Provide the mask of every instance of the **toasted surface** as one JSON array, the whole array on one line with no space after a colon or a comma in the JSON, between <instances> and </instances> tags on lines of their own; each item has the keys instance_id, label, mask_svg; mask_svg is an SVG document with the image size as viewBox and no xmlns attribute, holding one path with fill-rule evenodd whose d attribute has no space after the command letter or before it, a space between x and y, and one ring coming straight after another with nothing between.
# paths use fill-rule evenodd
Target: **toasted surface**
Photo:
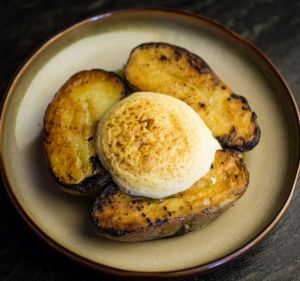
<instances>
[{"instance_id":1,"label":"toasted surface","mask_svg":"<svg viewBox=\"0 0 300 281\"><path fill-rule=\"evenodd\" d=\"M146 43L140 45L133 49L127 62L124 72L125 78L128 84L133 90L140 91L152 91L164 93L180 99L190 105L200 116L206 124L212 131L213 135L218 139L224 148L234 149L240 151L244 151L252 149L258 142L260 137L260 130L256 120L256 115L251 109L246 99L234 93L224 82L220 80L208 65L201 58L185 49L170 44L162 43Z\"/></svg>"},{"instance_id":2,"label":"toasted surface","mask_svg":"<svg viewBox=\"0 0 300 281\"><path fill-rule=\"evenodd\" d=\"M85 194L89 195L107 184L110 180L109 174L105 171L100 162L94 148L94 137L96 126L102 114L116 102L125 97L126 92L124 84L118 76L113 73L94 69L96 70L82 71L74 75L65 83L52 100L47 109L44 120L44 146L50 170L52 174L65 191L77 194Z\"/></svg>"},{"instance_id":3,"label":"toasted surface","mask_svg":"<svg viewBox=\"0 0 300 281\"><path fill-rule=\"evenodd\" d=\"M182 191L188 188L207 173L214 159L216 150L220 149L219 143L212 135L208 128L191 107L179 100L170 96L157 93L139 92L131 95L111 107L101 119L97 130L96 149L103 165L109 172L122 191L132 195L154 198L162 198Z\"/></svg>"},{"instance_id":4,"label":"toasted surface","mask_svg":"<svg viewBox=\"0 0 300 281\"><path fill-rule=\"evenodd\" d=\"M246 190L249 180L249 174L239 155L233 152L225 151L217 151L211 170L188 190L169 197L163 200L159 200L132 196L122 193L116 186L112 184L103 191L97 199L91 211L91 220L98 234L111 239L130 242L151 240L170 236L179 235L192 231L210 222L225 210L231 206Z\"/></svg>"}]
</instances>

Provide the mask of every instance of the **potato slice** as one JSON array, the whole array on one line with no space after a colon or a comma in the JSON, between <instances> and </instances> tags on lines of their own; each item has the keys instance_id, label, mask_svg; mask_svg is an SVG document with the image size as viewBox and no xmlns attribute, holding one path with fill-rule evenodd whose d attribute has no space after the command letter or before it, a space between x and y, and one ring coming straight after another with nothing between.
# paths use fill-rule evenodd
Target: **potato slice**
<instances>
[{"instance_id":1,"label":"potato slice","mask_svg":"<svg viewBox=\"0 0 300 281\"><path fill-rule=\"evenodd\" d=\"M97 123L104 112L119 100L125 97L126 93L126 89L124 83L116 74L97 69L86 71L81 71L70 78L57 93L47 109L44 121L44 146L50 170L55 179L65 191L76 194L85 195L90 195L95 193L106 185L111 181L110 176L103 168L96 154L94 146L94 135Z\"/></svg>"},{"instance_id":2,"label":"potato slice","mask_svg":"<svg viewBox=\"0 0 300 281\"><path fill-rule=\"evenodd\" d=\"M246 99L233 92L224 82L220 80L208 65L201 58L185 49L170 44L162 43L145 43L133 49L124 70L125 79L133 91L151 91L158 92L170 95L180 99L190 105L201 117L224 148L233 149L239 151L246 151L251 149L259 142L260 134L260 130L256 120L256 115L251 109Z\"/></svg>"},{"instance_id":3,"label":"potato slice","mask_svg":"<svg viewBox=\"0 0 300 281\"><path fill-rule=\"evenodd\" d=\"M217 151L213 164L207 175L200 179L189 189L185 191L166 198L162 200L131 196L123 193L113 184L107 187L100 195L97 199L91 211L91 220L98 234L111 239L130 242L151 240L170 236L179 235L192 231L210 222L232 205L246 190L249 180L249 175L243 161L237 153L226 151Z\"/></svg>"}]
</instances>

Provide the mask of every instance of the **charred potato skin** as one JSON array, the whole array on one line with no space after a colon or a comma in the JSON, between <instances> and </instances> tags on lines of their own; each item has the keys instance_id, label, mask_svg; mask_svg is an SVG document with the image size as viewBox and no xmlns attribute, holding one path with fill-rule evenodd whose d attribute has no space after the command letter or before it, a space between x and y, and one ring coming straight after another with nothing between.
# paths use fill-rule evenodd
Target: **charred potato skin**
<instances>
[{"instance_id":1,"label":"charred potato skin","mask_svg":"<svg viewBox=\"0 0 300 281\"><path fill-rule=\"evenodd\" d=\"M209 173L201 180L204 185L203 195L201 192L188 190L169 197L163 200L158 200L139 197L135 197L121 193L113 183L104 189L96 200L93 207L90 211L90 219L96 231L96 233L107 238L120 241L132 242L152 240L167 237L182 235L202 227L211 222L236 202L246 190L249 182L249 174L239 154L231 151L218 151L215 160ZM214 190L205 185L210 182L212 176L216 176L218 180L228 176L228 180L224 180L219 187ZM204 205L197 205L202 202ZM207 200L211 201L209 204Z\"/></svg>"},{"instance_id":2,"label":"charred potato skin","mask_svg":"<svg viewBox=\"0 0 300 281\"><path fill-rule=\"evenodd\" d=\"M149 49L173 49L173 54L172 58L166 56L162 54L158 59L160 63L178 63L182 58L186 58L189 67L193 76L198 75L201 79L205 79L210 88L220 88L227 96L228 103L231 101L238 103L239 109L242 110L241 114L251 114L249 125L249 130L251 126L251 137L247 139L239 133L234 125L225 133L221 135L216 135L212 127L207 124L213 132L213 134L218 140L224 149L235 150L241 152L248 151L254 148L258 143L260 139L261 131L257 121L257 115L251 109L246 98L235 93L223 82L217 76L203 59L183 48L163 42L152 42L139 45L132 50L124 69L124 77L127 84L132 91L158 91L166 94L170 94L169 90L164 92L159 89L154 89L150 87L142 87L131 81L129 70L132 65L132 59L137 52L142 51L146 51ZM196 105L190 104L188 100L181 99L190 105L202 118L206 122L204 113L207 108L207 104L199 102ZM154 61L151 63L155 63L155 59Z\"/></svg>"},{"instance_id":3,"label":"charred potato skin","mask_svg":"<svg viewBox=\"0 0 300 281\"><path fill-rule=\"evenodd\" d=\"M253 149L259 142L261 135L261 131L259 126L257 122L257 117L256 112L252 111L246 98L242 96L232 93L229 99L233 99L240 100L243 105L242 106L243 110L252 112L251 116L251 120L254 125L255 123L253 134L253 138L252 140L247 142L244 138L238 135L234 126L233 126L231 131L230 131L229 135L221 137L216 137L217 139L221 144L224 149L234 150L240 152L248 151ZM241 142L244 144L236 144L239 143Z\"/></svg>"},{"instance_id":4,"label":"charred potato skin","mask_svg":"<svg viewBox=\"0 0 300 281\"><path fill-rule=\"evenodd\" d=\"M49 113L51 109L55 114L55 109L51 108L56 99L66 90L73 85L80 83L79 80L83 78L88 80L90 75L104 75L106 80L110 80L122 87L122 98L128 95L128 89L125 84L119 76L112 72L105 71L101 69L92 69L78 72L69 78L67 82L63 85L55 95L51 102L48 106L44 117L43 136L43 149L47 165L52 176L60 188L64 191L73 195L88 196L95 195L112 181L109 173L103 167L95 151L92 156L85 160L89 162L92 169L92 175L86 177L78 183L69 183L60 178L54 170L51 164L51 158L49 145L54 143L52 138L51 140L51 129L56 125L62 127L62 124L54 124L55 122L49 118ZM93 141L94 135L87 140L88 142Z\"/></svg>"},{"instance_id":5,"label":"charred potato skin","mask_svg":"<svg viewBox=\"0 0 300 281\"><path fill-rule=\"evenodd\" d=\"M50 173L58 185L63 191L74 195L81 196L90 196L97 195L99 192L101 190L110 184L112 181L110 174L105 170L97 156L96 156L92 158L97 160L90 160L93 161L97 161L99 166L99 167L96 171L96 167L94 171L98 173L97 174L93 176L85 178L84 180L77 184L68 184L61 181L53 172L51 168L50 162L44 147L44 152L48 168L50 172Z\"/></svg>"}]
</instances>

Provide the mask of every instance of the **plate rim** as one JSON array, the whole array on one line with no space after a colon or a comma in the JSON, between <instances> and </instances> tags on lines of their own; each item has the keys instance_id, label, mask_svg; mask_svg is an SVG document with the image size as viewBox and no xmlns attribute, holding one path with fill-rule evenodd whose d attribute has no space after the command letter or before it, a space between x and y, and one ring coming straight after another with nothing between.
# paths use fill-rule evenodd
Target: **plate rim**
<instances>
[{"instance_id":1,"label":"plate rim","mask_svg":"<svg viewBox=\"0 0 300 281\"><path fill-rule=\"evenodd\" d=\"M4 146L2 142L3 138L3 131L7 110L11 97L18 82L27 68L31 65L34 60L42 54L44 50L48 48L66 34L75 30L92 22L103 22L107 19L113 18L127 14L136 14L140 12L146 12L153 15L157 14L178 16L196 20L201 23L212 27L227 35L232 38L247 49L252 50L262 60L267 64L269 68L283 87L287 98L291 103L289 106L294 112L288 116L293 116L297 124L296 139L300 139L300 113L295 99L287 83L277 68L267 56L257 47L252 43L231 29L211 18L193 13L179 10L162 8L131 8L110 11L93 16L78 22L66 28L52 36L33 52L17 70L4 92L1 103L0 132L0 165L2 178L4 186L10 200L27 225L43 240L53 248L70 259L88 267L106 274L126 278L135 279L143 277L148 279L175 278L189 277L205 273L235 260L246 253L266 237L275 227L283 217L291 203L296 187L297 180L300 170L300 144L298 144L298 153L297 157L298 163L298 169L294 162L295 169L294 174L290 176L292 180L289 193L283 205L270 222L252 239L236 250L220 258L205 264L177 270L148 272L140 271L131 271L108 266L88 259L73 252L67 248L61 245L40 229L33 221L22 207L17 199L9 182L5 170L3 154Z\"/></svg>"}]
</instances>

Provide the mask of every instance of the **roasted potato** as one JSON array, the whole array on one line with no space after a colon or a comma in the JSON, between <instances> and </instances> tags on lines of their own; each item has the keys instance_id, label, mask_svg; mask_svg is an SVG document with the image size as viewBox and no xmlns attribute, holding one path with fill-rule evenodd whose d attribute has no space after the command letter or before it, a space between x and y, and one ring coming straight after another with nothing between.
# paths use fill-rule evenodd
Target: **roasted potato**
<instances>
[{"instance_id":1,"label":"roasted potato","mask_svg":"<svg viewBox=\"0 0 300 281\"><path fill-rule=\"evenodd\" d=\"M127 82L133 91L151 91L158 92L170 95L180 99L190 105L201 117L224 148L236 150L240 152L250 150L259 142L260 136L260 130L256 120L256 115L251 109L246 99L242 96L236 94L222 81L216 75L203 59L185 49L170 44L162 43L146 43L140 45L133 49L128 60L124 70L124 75Z\"/></svg>"},{"instance_id":2,"label":"roasted potato","mask_svg":"<svg viewBox=\"0 0 300 281\"><path fill-rule=\"evenodd\" d=\"M102 236L115 240L132 242L139 241L143 241L184 234L194 230L210 222L233 204L246 190L249 180L249 174L239 154L228 151L217 151L214 161L209 172L189 189L185 191L163 199L152 199L132 196L121 192L113 183L104 189L96 200L91 211L91 221L95 227L97 233Z\"/></svg>"},{"instance_id":3,"label":"roasted potato","mask_svg":"<svg viewBox=\"0 0 300 281\"><path fill-rule=\"evenodd\" d=\"M86 195L94 194L110 182L110 175L105 171L100 162L94 148L94 135L96 126L101 116L107 109L126 95L126 87L120 78L114 73L98 69L94 69L87 71L82 71L74 75L63 85L47 108L44 120L44 147L50 170L55 179L64 190L73 194Z\"/></svg>"}]
</instances>

